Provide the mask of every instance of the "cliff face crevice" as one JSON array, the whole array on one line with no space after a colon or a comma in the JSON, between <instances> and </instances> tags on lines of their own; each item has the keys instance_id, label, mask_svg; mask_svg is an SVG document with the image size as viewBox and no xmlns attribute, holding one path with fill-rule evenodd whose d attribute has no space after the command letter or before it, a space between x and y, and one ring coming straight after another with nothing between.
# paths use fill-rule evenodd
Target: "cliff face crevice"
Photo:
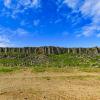
<instances>
[{"instance_id":1,"label":"cliff face crevice","mask_svg":"<svg viewBox=\"0 0 100 100\"><path fill-rule=\"evenodd\" d=\"M0 48L0 53L21 53L32 54L30 53L39 54L48 54L46 55L51 54L62 54L66 53L79 54L85 54L83 53L88 54L100 54L100 48L96 47L92 48L68 48L54 47L51 46L47 47L31 47L17 48Z\"/></svg>"}]
</instances>

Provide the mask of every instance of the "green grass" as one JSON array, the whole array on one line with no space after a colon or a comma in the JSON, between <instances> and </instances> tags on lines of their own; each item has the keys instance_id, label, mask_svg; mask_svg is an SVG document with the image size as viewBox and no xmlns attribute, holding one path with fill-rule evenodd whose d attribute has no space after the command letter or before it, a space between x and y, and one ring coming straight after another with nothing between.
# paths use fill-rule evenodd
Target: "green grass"
<instances>
[{"instance_id":1,"label":"green grass","mask_svg":"<svg viewBox=\"0 0 100 100\"><path fill-rule=\"evenodd\" d=\"M85 72L100 72L100 68L88 67L81 67L77 69L80 71Z\"/></svg>"},{"instance_id":2,"label":"green grass","mask_svg":"<svg viewBox=\"0 0 100 100\"><path fill-rule=\"evenodd\" d=\"M70 66L66 67L60 67L62 68L56 67L45 67L41 66L43 67L38 66L36 67L31 67L29 68L33 71L31 72L35 72L39 73L42 72L40 73L45 72L60 72L69 73L82 72L89 72L87 73L91 72L89 73L94 72L100 72L100 68L84 67L68 67Z\"/></svg>"},{"instance_id":3,"label":"green grass","mask_svg":"<svg viewBox=\"0 0 100 100\"><path fill-rule=\"evenodd\" d=\"M33 73L34 72L69 72L67 73L75 71L75 69L71 67L72 68L67 68L63 67L65 68L53 67L42 67L44 66L40 67L42 66L39 66L35 67L31 67Z\"/></svg>"},{"instance_id":4,"label":"green grass","mask_svg":"<svg viewBox=\"0 0 100 100\"><path fill-rule=\"evenodd\" d=\"M57 54L45 55L36 55L32 54L16 53L10 53L4 54L6 53L0 53L1 58L0 59L0 66L4 66L4 68L1 67L1 72L11 72L17 68L14 69L12 68L13 66L18 67L16 66L23 67L33 67L31 68L35 71L33 72L41 72L50 71L61 72L59 71L66 72L71 72L75 71L79 70L77 71L93 72L100 72L100 55L96 56L98 55L94 55L80 54L70 54L72 53L67 54L63 54L55 55ZM9 68L5 68L6 65Z\"/></svg>"},{"instance_id":5,"label":"green grass","mask_svg":"<svg viewBox=\"0 0 100 100\"><path fill-rule=\"evenodd\" d=\"M94 72L98 73L96 72L100 72L100 68L86 67L61 67L63 68L55 67L45 67L41 66L43 67L39 66L34 66L36 67L32 66L34 67L22 67L24 68L20 67L0 67L0 73L8 73L17 71L23 69L21 70L26 69L24 70L30 69L34 74L34 72L38 73L49 72L59 72L70 73L83 72L88 72L89 73Z\"/></svg>"},{"instance_id":6,"label":"green grass","mask_svg":"<svg viewBox=\"0 0 100 100\"><path fill-rule=\"evenodd\" d=\"M0 68L0 72L11 72L15 71L18 67L16 66L22 67L20 68L24 67L28 67L33 68L31 69L35 72L42 72L49 71L47 72L51 71L52 73L52 71L57 72L73 72L77 71L88 72L100 72L100 55L97 56L97 55L78 54L63 54L55 55L57 54L45 55L37 55L31 54L27 55L29 54L19 53L10 53L4 54L6 53L0 53L1 58L0 59L0 66L3 66L1 67ZM6 66L8 67L5 67Z\"/></svg>"},{"instance_id":7,"label":"green grass","mask_svg":"<svg viewBox=\"0 0 100 100\"><path fill-rule=\"evenodd\" d=\"M45 72L47 70L43 67L33 67L32 70L34 72Z\"/></svg>"},{"instance_id":8,"label":"green grass","mask_svg":"<svg viewBox=\"0 0 100 100\"><path fill-rule=\"evenodd\" d=\"M7 73L14 72L20 69L21 68L15 67L0 67L0 73Z\"/></svg>"}]
</instances>

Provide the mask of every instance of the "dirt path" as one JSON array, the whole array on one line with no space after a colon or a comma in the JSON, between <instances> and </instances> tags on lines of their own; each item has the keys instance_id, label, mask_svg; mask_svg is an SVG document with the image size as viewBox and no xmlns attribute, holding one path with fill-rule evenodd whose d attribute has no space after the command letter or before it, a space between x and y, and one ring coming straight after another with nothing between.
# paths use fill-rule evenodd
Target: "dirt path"
<instances>
[{"instance_id":1,"label":"dirt path","mask_svg":"<svg viewBox=\"0 0 100 100\"><path fill-rule=\"evenodd\" d=\"M100 100L100 74L98 73L57 73L51 72L37 73L33 73L29 70L25 70L20 72L9 74L0 74L0 100Z\"/></svg>"}]
</instances>

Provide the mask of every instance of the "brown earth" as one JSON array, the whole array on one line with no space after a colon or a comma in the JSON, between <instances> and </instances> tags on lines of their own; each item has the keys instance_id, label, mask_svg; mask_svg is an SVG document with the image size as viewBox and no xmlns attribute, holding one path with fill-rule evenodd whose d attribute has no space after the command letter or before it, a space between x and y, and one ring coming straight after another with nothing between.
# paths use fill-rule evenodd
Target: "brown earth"
<instances>
[{"instance_id":1,"label":"brown earth","mask_svg":"<svg viewBox=\"0 0 100 100\"><path fill-rule=\"evenodd\" d=\"M75 73L53 72L48 72L38 73L34 73L29 70L20 71L20 72L5 74L0 74L0 100L100 100L100 73L93 73L79 72Z\"/></svg>"}]
</instances>

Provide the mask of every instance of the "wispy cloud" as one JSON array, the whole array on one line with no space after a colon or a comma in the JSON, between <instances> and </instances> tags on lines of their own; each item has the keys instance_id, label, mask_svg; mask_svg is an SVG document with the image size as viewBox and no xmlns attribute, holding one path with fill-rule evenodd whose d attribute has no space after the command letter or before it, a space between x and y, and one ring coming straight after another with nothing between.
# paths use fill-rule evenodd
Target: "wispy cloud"
<instances>
[{"instance_id":1,"label":"wispy cloud","mask_svg":"<svg viewBox=\"0 0 100 100\"><path fill-rule=\"evenodd\" d=\"M12 9L15 8L20 8L20 6L23 6L24 8L28 7L32 7L35 8L40 7L40 0L15 0L16 4L13 3L13 0L4 0L4 6L11 9L12 7Z\"/></svg>"},{"instance_id":2,"label":"wispy cloud","mask_svg":"<svg viewBox=\"0 0 100 100\"><path fill-rule=\"evenodd\" d=\"M26 8L27 7L31 7L36 8L40 7L40 0L21 0L17 1L17 4L22 5Z\"/></svg>"},{"instance_id":3,"label":"wispy cloud","mask_svg":"<svg viewBox=\"0 0 100 100\"><path fill-rule=\"evenodd\" d=\"M17 14L22 13L24 13L27 9L31 8L32 9L36 9L41 7L41 1L39 0L15 0L13 3L13 0L4 0L4 7L6 7L2 9L2 14L5 15L12 17L12 18L16 18ZM6 10L5 9L5 8L9 10L8 11ZM15 2L17 3L14 3Z\"/></svg>"},{"instance_id":4,"label":"wispy cloud","mask_svg":"<svg viewBox=\"0 0 100 100\"><path fill-rule=\"evenodd\" d=\"M21 28L16 29L18 30L11 30L13 33L17 35L18 34L20 36L24 36L29 34L31 33Z\"/></svg>"},{"instance_id":5,"label":"wispy cloud","mask_svg":"<svg viewBox=\"0 0 100 100\"><path fill-rule=\"evenodd\" d=\"M21 38L22 38L30 34L30 32L28 32L28 31L21 28L15 29L17 30L13 30L11 29L6 27L0 26L0 47L7 47L12 46L16 46L16 44L14 44L14 40L12 40L14 37L19 36Z\"/></svg>"},{"instance_id":6,"label":"wispy cloud","mask_svg":"<svg viewBox=\"0 0 100 100\"><path fill-rule=\"evenodd\" d=\"M0 35L0 47L6 47L13 46L11 43L10 39L5 35Z\"/></svg>"},{"instance_id":7,"label":"wispy cloud","mask_svg":"<svg viewBox=\"0 0 100 100\"><path fill-rule=\"evenodd\" d=\"M76 9L77 9L80 3L80 0L64 0L63 3L64 4L65 4L71 8L75 10Z\"/></svg>"},{"instance_id":8,"label":"wispy cloud","mask_svg":"<svg viewBox=\"0 0 100 100\"><path fill-rule=\"evenodd\" d=\"M93 23L91 24L87 25L89 26L84 26L82 29L82 35L86 36L87 37L94 36L92 35L97 36L98 36L98 35L100 32L100 26L97 25Z\"/></svg>"},{"instance_id":9,"label":"wispy cloud","mask_svg":"<svg viewBox=\"0 0 100 100\"><path fill-rule=\"evenodd\" d=\"M82 5L80 9L83 15L89 16L96 17L98 16L99 18L100 14L100 1L98 0L91 0L93 1L89 0L85 0L83 5Z\"/></svg>"},{"instance_id":10,"label":"wispy cloud","mask_svg":"<svg viewBox=\"0 0 100 100\"><path fill-rule=\"evenodd\" d=\"M97 37L100 38L100 32L98 35L97 33Z\"/></svg>"},{"instance_id":11,"label":"wispy cloud","mask_svg":"<svg viewBox=\"0 0 100 100\"><path fill-rule=\"evenodd\" d=\"M84 17L89 17L93 20L92 21L86 28L85 26L82 34L86 36L88 35L89 36L94 35L92 34L98 35L98 33L100 30L100 1L98 0L91 0L93 1L89 0L85 0L85 1L81 8L80 9L80 10Z\"/></svg>"},{"instance_id":12,"label":"wispy cloud","mask_svg":"<svg viewBox=\"0 0 100 100\"><path fill-rule=\"evenodd\" d=\"M40 0L32 0L32 6L36 7L36 8L40 7Z\"/></svg>"},{"instance_id":13,"label":"wispy cloud","mask_svg":"<svg viewBox=\"0 0 100 100\"><path fill-rule=\"evenodd\" d=\"M73 13L75 10L77 13L80 12L82 16L86 19L86 18L90 18L92 20L91 23L82 27L81 28L79 32L81 32L81 35L78 36L80 36L85 35L83 36L89 37L93 35L98 36L98 35L100 32L100 0L84 0L83 2L80 0L63 0L63 4L67 4L65 5L72 9ZM77 18L76 19L77 21Z\"/></svg>"},{"instance_id":14,"label":"wispy cloud","mask_svg":"<svg viewBox=\"0 0 100 100\"><path fill-rule=\"evenodd\" d=\"M4 6L8 8L10 8L11 0L4 0Z\"/></svg>"}]
</instances>

